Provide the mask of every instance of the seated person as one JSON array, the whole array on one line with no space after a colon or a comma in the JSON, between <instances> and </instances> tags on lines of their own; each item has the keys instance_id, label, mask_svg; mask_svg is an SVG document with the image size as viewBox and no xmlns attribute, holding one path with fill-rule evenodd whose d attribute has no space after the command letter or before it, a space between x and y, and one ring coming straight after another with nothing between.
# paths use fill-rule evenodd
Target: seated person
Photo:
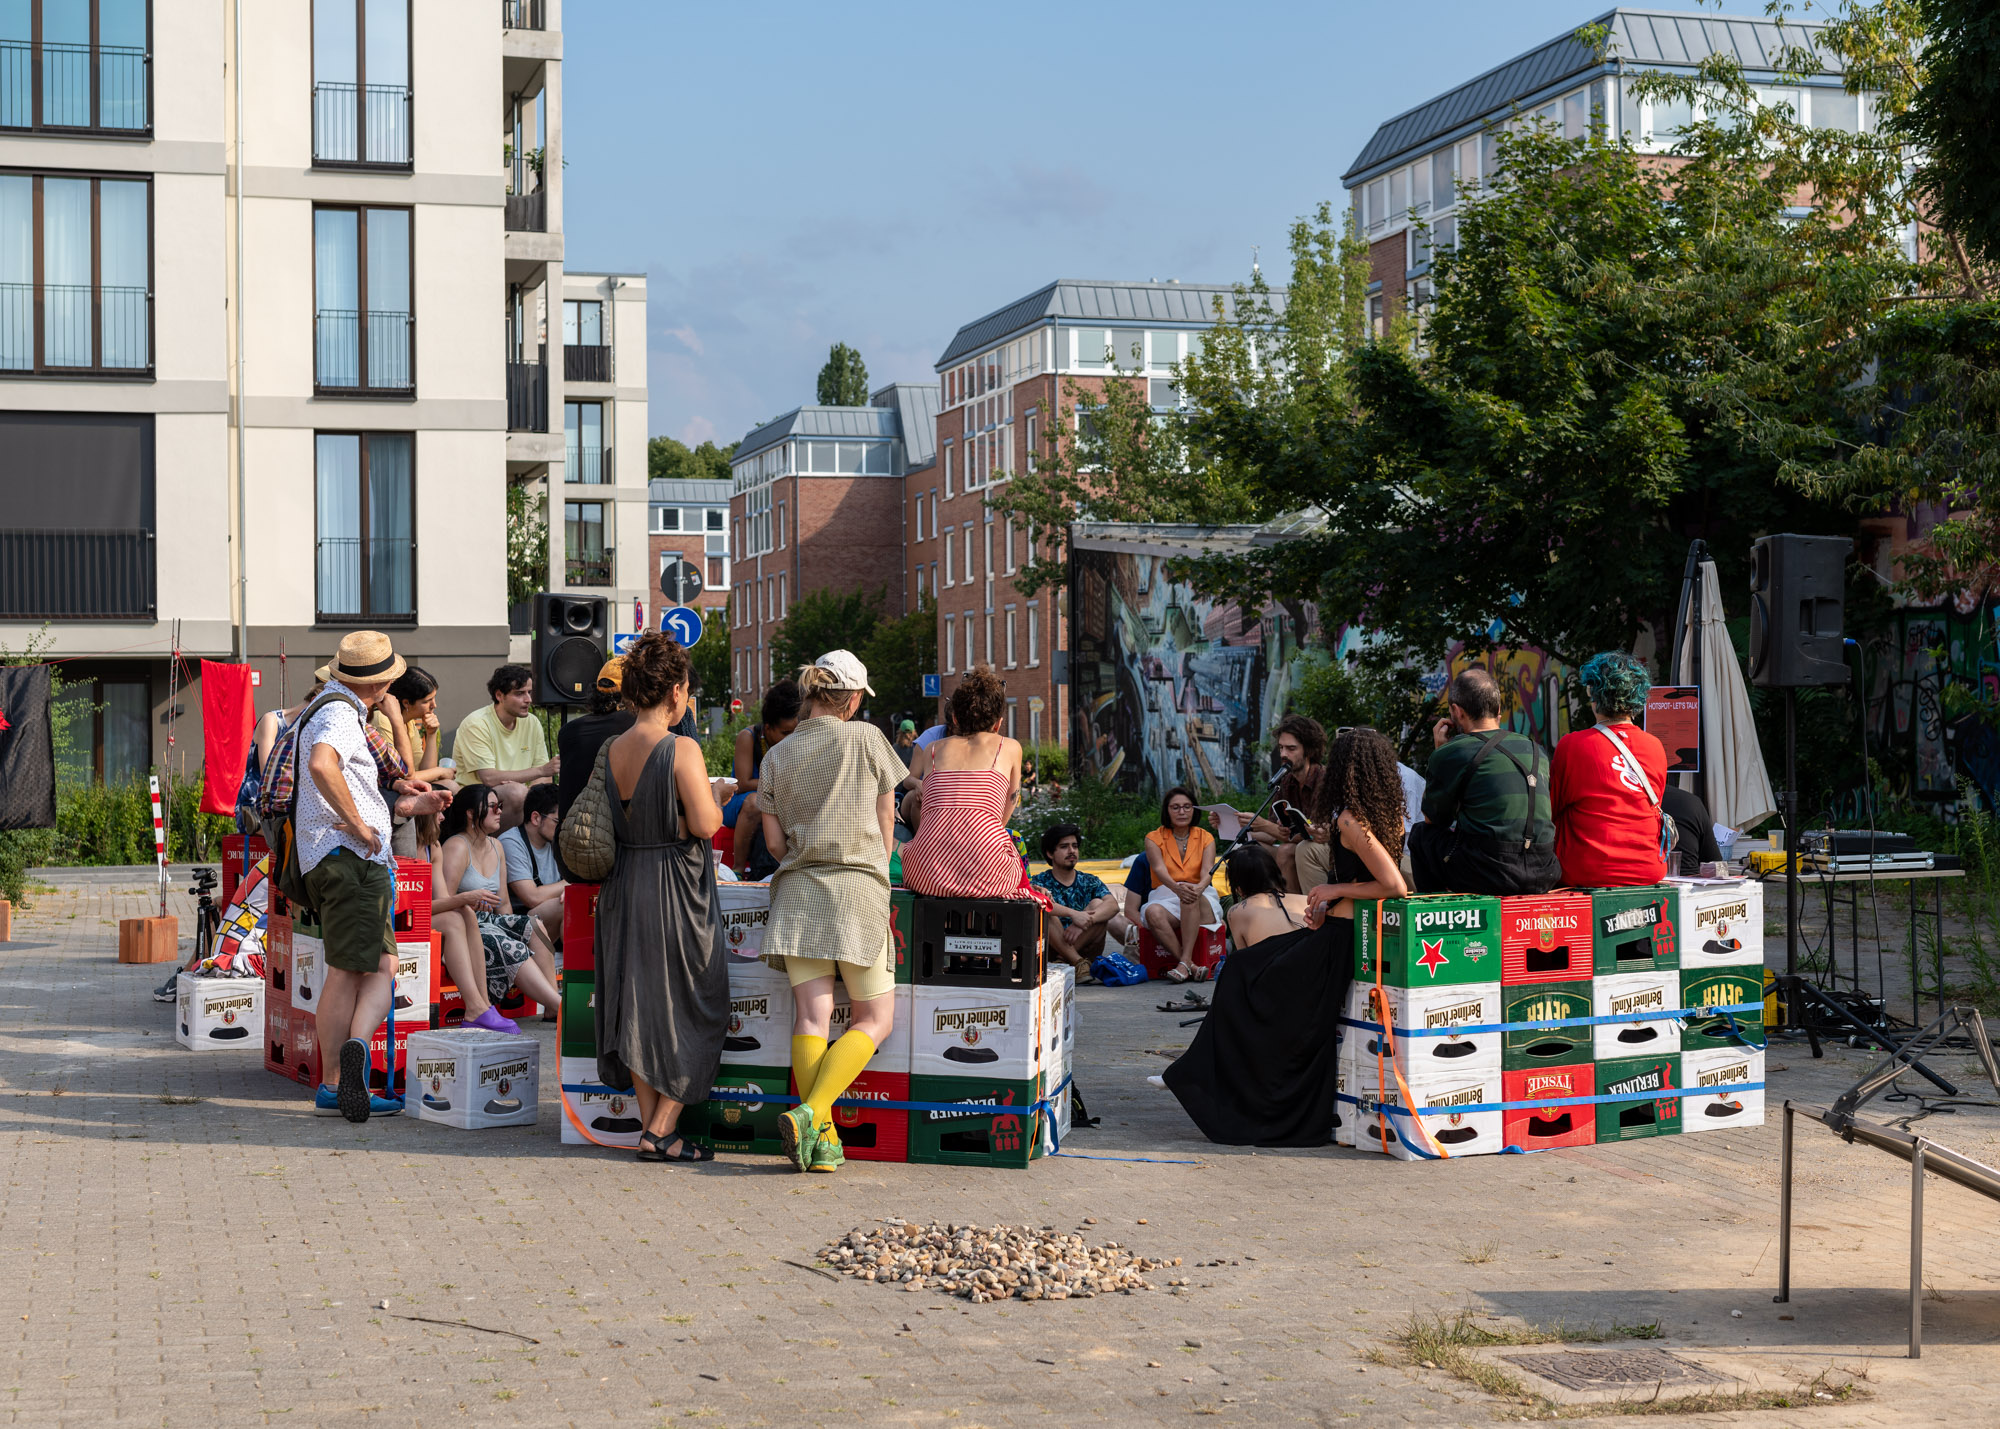
<instances>
[{"instance_id":1,"label":"seated person","mask_svg":"<svg viewBox=\"0 0 2000 1429\"><path fill-rule=\"evenodd\" d=\"M737 828L740 813L746 801L756 792L764 754L794 731L799 723L802 699L800 688L794 679L784 678L773 684L763 697L758 721L739 731L735 737L732 772L738 792L723 807L724 825L733 829ZM735 867L742 872L747 841L739 841Z\"/></svg>"},{"instance_id":2,"label":"seated person","mask_svg":"<svg viewBox=\"0 0 2000 1429\"><path fill-rule=\"evenodd\" d=\"M509 892L515 907L538 920L551 943L559 940L563 918L563 895L567 886L558 867L555 846L560 823L558 787L552 783L531 786L525 799L523 824L500 834L500 843L505 859Z\"/></svg>"},{"instance_id":3,"label":"seated person","mask_svg":"<svg viewBox=\"0 0 2000 1429\"><path fill-rule=\"evenodd\" d=\"M1241 953L1268 939L1305 928L1306 895L1286 891L1277 860L1268 848L1260 844L1239 846L1224 862L1233 900L1225 918L1231 947Z\"/></svg>"},{"instance_id":4,"label":"seated person","mask_svg":"<svg viewBox=\"0 0 2000 1429\"><path fill-rule=\"evenodd\" d=\"M930 767L931 748L938 740L956 732L953 725L950 702L944 702L944 722L929 728L915 738L909 766L909 774L898 786L898 822L914 832L920 825L922 806L922 782Z\"/></svg>"},{"instance_id":5,"label":"seated person","mask_svg":"<svg viewBox=\"0 0 2000 1429\"><path fill-rule=\"evenodd\" d=\"M1136 951L1136 932L1143 924L1143 906L1153 887L1149 859L1142 853L1132 858L1127 867L1127 875L1119 890L1124 918L1134 931L1127 941L1128 951Z\"/></svg>"},{"instance_id":6,"label":"seated person","mask_svg":"<svg viewBox=\"0 0 2000 1429\"><path fill-rule=\"evenodd\" d=\"M916 751L916 742L917 730L913 720L904 718L899 724L894 744L895 750L907 769Z\"/></svg>"},{"instance_id":7,"label":"seated person","mask_svg":"<svg viewBox=\"0 0 2000 1429\"><path fill-rule=\"evenodd\" d=\"M462 1025L510 1034L518 1034L518 1024L495 1011L489 998L485 958L475 913L480 893L448 893L444 875L441 817L430 813L413 819L416 836L416 855L432 867L432 928L440 937L440 955L444 973L458 989L463 1002Z\"/></svg>"},{"instance_id":8,"label":"seated person","mask_svg":"<svg viewBox=\"0 0 2000 1429\"><path fill-rule=\"evenodd\" d=\"M1089 964L1105 947L1108 935L1121 947L1131 926L1123 915L1121 900L1094 874L1076 869L1080 856L1081 829L1074 823L1057 823L1042 836L1041 851L1050 868L1029 880L1049 895L1053 906L1044 919L1048 949L1075 968L1078 985L1094 981Z\"/></svg>"},{"instance_id":9,"label":"seated person","mask_svg":"<svg viewBox=\"0 0 2000 1429\"><path fill-rule=\"evenodd\" d=\"M551 1009L560 1002L552 948L537 919L513 910L504 879L505 863L499 844L501 809L498 790L474 783L460 789L444 816L441 831L444 837L440 875L433 879L434 889L446 890L453 911L470 920L468 947L477 945L482 952L484 985L490 1001L502 1001L516 982L527 996Z\"/></svg>"},{"instance_id":10,"label":"seated person","mask_svg":"<svg viewBox=\"0 0 2000 1429\"><path fill-rule=\"evenodd\" d=\"M1177 785L1163 797L1160 826L1146 836L1146 853L1154 886L1143 907L1144 920L1163 950L1177 953L1179 962L1164 975L1172 983L1206 980L1207 971L1192 960L1204 930L1222 927L1221 905L1211 885L1217 851L1214 837L1198 823L1201 817L1191 790Z\"/></svg>"},{"instance_id":11,"label":"seated person","mask_svg":"<svg viewBox=\"0 0 2000 1429\"><path fill-rule=\"evenodd\" d=\"M1501 690L1489 671L1474 665L1454 676L1447 688L1449 716L1436 722L1428 786L1422 801L1423 821L1412 828L1408 843L1416 891L1503 895L1544 893L1563 880L1556 854L1547 758L1528 735L1501 728Z\"/></svg>"},{"instance_id":12,"label":"seated person","mask_svg":"<svg viewBox=\"0 0 2000 1429\"><path fill-rule=\"evenodd\" d=\"M394 743L417 781L430 784L452 784L454 771L442 767L439 749L441 726L436 711L437 680L421 667L411 664L389 688L378 711L387 721Z\"/></svg>"},{"instance_id":13,"label":"seated person","mask_svg":"<svg viewBox=\"0 0 2000 1429\"><path fill-rule=\"evenodd\" d=\"M1662 806L1676 827L1673 873L1683 877L1698 877L1702 863L1717 864L1723 860L1716 840L1713 821L1705 805L1692 791L1681 788L1670 780L1662 798Z\"/></svg>"},{"instance_id":14,"label":"seated person","mask_svg":"<svg viewBox=\"0 0 2000 1429\"><path fill-rule=\"evenodd\" d=\"M1627 653L1607 652L1592 657L1581 670L1581 681L1598 724L1568 734L1558 743L1551 763L1551 792L1556 851L1564 883L1576 887L1647 886L1666 877L1662 799L1666 786L1667 753L1658 738L1633 723L1643 709L1652 677L1645 664Z\"/></svg>"},{"instance_id":15,"label":"seated person","mask_svg":"<svg viewBox=\"0 0 2000 1429\"><path fill-rule=\"evenodd\" d=\"M914 838L900 850L905 886L918 895L965 898L1030 898L1048 907L1049 895L1030 884L1007 823L1017 805L1021 755L1020 742L999 733L1006 709L1005 686L989 665L979 665L962 679L951 698L955 734L937 740L926 750L928 767L922 778L923 817Z\"/></svg>"},{"instance_id":16,"label":"seated person","mask_svg":"<svg viewBox=\"0 0 2000 1429\"><path fill-rule=\"evenodd\" d=\"M1270 849L1289 891L1297 893L1325 879L1324 841L1313 839L1304 822L1316 804L1316 791L1324 770L1325 736L1322 725L1307 716L1293 715L1280 720L1273 728L1273 753L1286 768L1273 800L1273 816L1248 820L1247 836ZM1288 810L1297 812L1290 822L1277 816ZM1303 871L1298 867L1301 859L1307 864Z\"/></svg>"},{"instance_id":17,"label":"seated person","mask_svg":"<svg viewBox=\"0 0 2000 1429\"><path fill-rule=\"evenodd\" d=\"M499 790L502 803L502 829L520 825L527 786L555 779L561 766L549 757L544 729L534 710L533 671L526 665L508 664L497 667L486 684L491 704L466 716L456 730L452 754L458 786L484 785Z\"/></svg>"}]
</instances>

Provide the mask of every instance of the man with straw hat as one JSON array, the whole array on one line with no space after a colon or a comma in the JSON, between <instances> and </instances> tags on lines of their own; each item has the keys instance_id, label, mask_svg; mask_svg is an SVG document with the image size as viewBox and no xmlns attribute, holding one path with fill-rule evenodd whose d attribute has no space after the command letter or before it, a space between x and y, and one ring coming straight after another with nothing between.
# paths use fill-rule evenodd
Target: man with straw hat
<instances>
[{"instance_id":1,"label":"man with straw hat","mask_svg":"<svg viewBox=\"0 0 2000 1429\"><path fill-rule=\"evenodd\" d=\"M384 633L364 629L346 634L328 667L324 700L299 733L299 752L307 772L298 782L295 816L299 865L323 931L326 975L317 1015L321 1047L338 1058L338 1085L318 1087L315 1112L339 1114L356 1123L403 1110L398 1098L371 1095L367 1082L370 1038L391 1009L396 962L392 919L395 896L391 816L377 761L367 736L366 719L407 666Z\"/></svg>"}]
</instances>

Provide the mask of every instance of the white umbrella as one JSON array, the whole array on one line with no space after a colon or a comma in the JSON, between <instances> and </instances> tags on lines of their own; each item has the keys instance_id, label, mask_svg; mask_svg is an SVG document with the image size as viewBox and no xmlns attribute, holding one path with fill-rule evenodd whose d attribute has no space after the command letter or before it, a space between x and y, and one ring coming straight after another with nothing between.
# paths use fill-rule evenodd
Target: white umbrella
<instances>
[{"instance_id":1,"label":"white umbrella","mask_svg":"<svg viewBox=\"0 0 2000 1429\"><path fill-rule=\"evenodd\" d=\"M1700 688L1702 781L1707 809L1715 823L1740 830L1778 811L1752 717L1743 670L1727 630L1715 562L1700 561L1697 614L1684 627L1674 664L1674 682ZM1689 787L1695 776L1681 775L1682 787Z\"/></svg>"}]
</instances>

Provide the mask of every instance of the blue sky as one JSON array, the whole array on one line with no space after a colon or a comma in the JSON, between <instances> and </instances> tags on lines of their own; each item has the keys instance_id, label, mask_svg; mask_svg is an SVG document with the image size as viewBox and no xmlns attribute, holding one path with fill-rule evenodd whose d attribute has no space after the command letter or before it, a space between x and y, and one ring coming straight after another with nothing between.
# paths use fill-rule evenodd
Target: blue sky
<instances>
[{"instance_id":1,"label":"blue sky","mask_svg":"<svg viewBox=\"0 0 2000 1429\"><path fill-rule=\"evenodd\" d=\"M957 327L1058 277L1232 281L1246 277L1257 244L1268 276L1283 280L1288 225L1323 200L1345 201L1338 178L1380 121L1600 14L1605 5L1531 0L1437 0L1425 6L1022 3L996 9L941 0L925 5L690 4L660 0L567 0L565 11L566 263L576 269L644 270L649 276L650 430L690 440L734 441L756 423L812 399L815 374L836 339L860 349L873 382L933 379L932 364Z\"/></svg>"}]
</instances>

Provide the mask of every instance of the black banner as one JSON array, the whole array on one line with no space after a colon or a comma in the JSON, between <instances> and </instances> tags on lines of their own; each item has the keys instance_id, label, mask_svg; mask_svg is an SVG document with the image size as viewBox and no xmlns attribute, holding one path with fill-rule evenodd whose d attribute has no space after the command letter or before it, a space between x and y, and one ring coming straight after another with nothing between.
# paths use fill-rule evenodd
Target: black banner
<instances>
[{"instance_id":1,"label":"black banner","mask_svg":"<svg viewBox=\"0 0 2000 1429\"><path fill-rule=\"evenodd\" d=\"M51 677L46 665L0 666L0 829L54 828L56 820L55 776L51 716Z\"/></svg>"}]
</instances>

